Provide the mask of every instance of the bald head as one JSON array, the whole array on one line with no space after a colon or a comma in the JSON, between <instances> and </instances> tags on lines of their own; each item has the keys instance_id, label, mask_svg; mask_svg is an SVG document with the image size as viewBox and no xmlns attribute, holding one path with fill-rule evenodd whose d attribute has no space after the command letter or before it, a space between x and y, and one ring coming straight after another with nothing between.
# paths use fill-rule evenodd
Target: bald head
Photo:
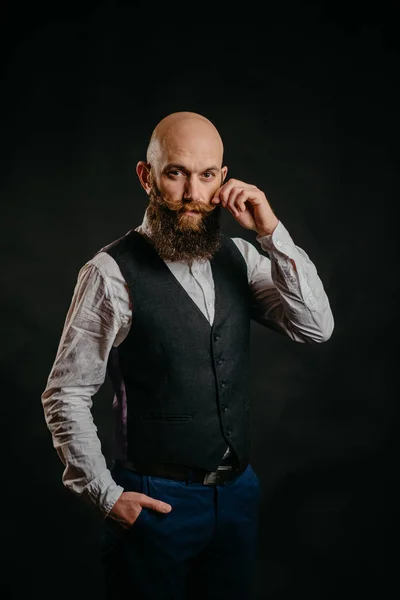
<instances>
[{"instance_id":1,"label":"bald head","mask_svg":"<svg viewBox=\"0 0 400 600\"><path fill-rule=\"evenodd\" d=\"M223 143L219 132L210 120L197 113L185 111L171 113L159 122L152 133L147 152L147 161L157 170L163 157L167 159L172 155L190 156L194 157L213 158L221 167L223 158Z\"/></svg>"}]
</instances>

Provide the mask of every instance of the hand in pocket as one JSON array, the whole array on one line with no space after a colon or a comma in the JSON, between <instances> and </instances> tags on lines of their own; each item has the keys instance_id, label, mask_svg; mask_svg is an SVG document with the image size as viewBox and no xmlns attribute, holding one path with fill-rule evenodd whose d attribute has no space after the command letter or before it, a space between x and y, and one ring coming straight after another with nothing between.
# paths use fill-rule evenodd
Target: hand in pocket
<instances>
[{"instance_id":1,"label":"hand in pocket","mask_svg":"<svg viewBox=\"0 0 400 600\"><path fill-rule=\"evenodd\" d=\"M169 504L138 492L123 492L110 511L107 517L116 521L125 529L129 529L135 522L144 507L149 508L164 514L170 512L173 507Z\"/></svg>"}]
</instances>

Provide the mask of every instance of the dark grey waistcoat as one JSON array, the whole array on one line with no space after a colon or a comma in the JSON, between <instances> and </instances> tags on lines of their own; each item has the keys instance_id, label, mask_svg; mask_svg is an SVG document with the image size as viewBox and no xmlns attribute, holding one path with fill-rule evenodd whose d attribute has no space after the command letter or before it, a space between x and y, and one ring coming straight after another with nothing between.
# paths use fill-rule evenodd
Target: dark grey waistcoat
<instances>
[{"instance_id":1,"label":"dark grey waistcoat","mask_svg":"<svg viewBox=\"0 0 400 600\"><path fill-rule=\"evenodd\" d=\"M155 461L180 464L212 470L217 468L228 444L243 466L249 461L250 443L250 418L248 390L250 316L250 296L246 264L242 255L229 236L222 235L222 245L210 261L215 285L215 318L212 326L148 241L138 232L132 231L111 244L105 249L116 261L127 283L133 306L132 325L126 338L116 349L119 366L125 385L127 401L126 430L126 457L140 465ZM109 359L109 374L113 382L112 363Z\"/></svg>"}]
</instances>

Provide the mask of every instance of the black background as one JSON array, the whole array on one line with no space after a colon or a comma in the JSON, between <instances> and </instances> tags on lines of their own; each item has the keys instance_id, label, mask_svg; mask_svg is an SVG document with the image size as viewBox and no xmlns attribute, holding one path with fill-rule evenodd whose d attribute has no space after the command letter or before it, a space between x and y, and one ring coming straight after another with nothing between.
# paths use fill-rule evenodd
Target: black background
<instances>
[{"instance_id":1,"label":"black background","mask_svg":"<svg viewBox=\"0 0 400 600\"><path fill-rule=\"evenodd\" d=\"M397 591L398 423L396 399L398 334L397 200L398 196L396 157L399 134L398 46L395 14L381 4L369 14L350 4L343 14L331 14L314 5L283 6L279 16L266 7L256 23L226 23L211 6L195 7L193 15L170 7L185 18L180 22L151 24L156 6L121 7L107 2L80 14L50 13L36 5L29 7L2 8L1 180L2 380L2 575L0 589L1 598L102 598L102 576L99 560L99 516L61 486L62 467L45 424L40 398L53 361L79 269L99 248L141 223L147 200L135 174L136 161L144 158L149 135L160 118L176 110L196 110L214 121L224 139L229 176L259 185L295 241L313 259L329 296L336 324L332 339L321 345L297 344L254 323L252 342L253 464L262 484L257 584L259 600L362 598L385 598ZM109 452L111 387L107 381L94 399L93 410L106 456ZM255 233L241 228L227 212L223 213L224 232L255 242Z\"/></svg>"}]
</instances>

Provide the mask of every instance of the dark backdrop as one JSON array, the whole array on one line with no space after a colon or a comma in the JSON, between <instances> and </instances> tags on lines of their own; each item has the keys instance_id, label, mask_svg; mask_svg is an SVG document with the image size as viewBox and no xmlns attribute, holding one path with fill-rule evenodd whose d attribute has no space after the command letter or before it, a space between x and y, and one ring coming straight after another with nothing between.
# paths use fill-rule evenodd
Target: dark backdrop
<instances>
[{"instance_id":1,"label":"dark backdrop","mask_svg":"<svg viewBox=\"0 0 400 600\"><path fill-rule=\"evenodd\" d=\"M108 3L79 16L45 13L36 6L3 11L2 59L1 302L2 325L1 366L2 494L2 598L35 598L52 594L57 600L102 598L102 576L99 564L99 516L61 486L62 467L45 424L40 399L53 361L78 271L97 249L140 224L147 200L137 181L134 164L144 157L149 134L160 118L175 110L200 111L215 123L224 138L229 175L261 186L294 240L314 261L330 299L336 323L333 337L323 345L299 344L254 324L252 341L253 463L262 484L259 556L257 571L258 598L267 600L387 597L389 586L397 587L397 561L398 453L396 388L397 378L397 176L395 161L398 139L398 52L394 17L380 5L374 14L326 15L313 6L284 11L278 19L267 12L258 23L225 24L208 5L178 24L150 24L154 7L118 8ZM107 381L94 400L94 415L108 457L111 387ZM255 242L255 233L241 228L224 210L224 232Z\"/></svg>"}]
</instances>

